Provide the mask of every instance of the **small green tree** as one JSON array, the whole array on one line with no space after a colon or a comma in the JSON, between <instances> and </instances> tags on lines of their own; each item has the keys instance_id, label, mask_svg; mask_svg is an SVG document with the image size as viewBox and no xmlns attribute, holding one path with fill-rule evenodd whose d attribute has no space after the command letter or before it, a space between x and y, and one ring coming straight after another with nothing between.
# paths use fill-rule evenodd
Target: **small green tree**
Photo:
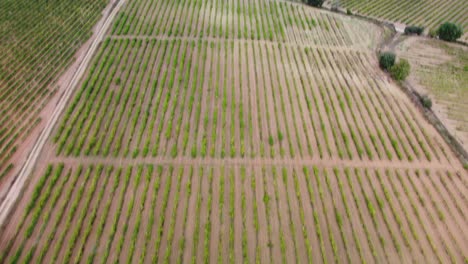
<instances>
[{"instance_id":1,"label":"small green tree","mask_svg":"<svg viewBox=\"0 0 468 264\"><path fill-rule=\"evenodd\" d=\"M383 52L385 53L381 53L379 57L379 64L382 69L387 70L388 70L394 65L396 57L394 53L388 52Z\"/></svg>"},{"instance_id":2,"label":"small green tree","mask_svg":"<svg viewBox=\"0 0 468 264\"><path fill-rule=\"evenodd\" d=\"M309 5L316 7L321 7L323 5L324 1L325 0L306 0L305 2Z\"/></svg>"},{"instance_id":3,"label":"small green tree","mask_svg":"<svg viewBox=\"0 0 468 264\"><path fill-rule=\"evenodd\" d=\"M390 68L390 73L392 77L396 80L401 81L406 79L410 72L410 65L408 61L404 59L400 59L399 62L394 65Z\"/></svg>"},{"instance_id":4,"label":"small green tree","mask_svg":"<svg viewBox=\"0 0 468 264\"><path fill-rule=\"evenodd\" d=\"M454 41L459 38L463 35L463 32L462 27L453 23L447 22L440 26L437 32L440 39L447 41Z\"/></svg>"}]
</instances>

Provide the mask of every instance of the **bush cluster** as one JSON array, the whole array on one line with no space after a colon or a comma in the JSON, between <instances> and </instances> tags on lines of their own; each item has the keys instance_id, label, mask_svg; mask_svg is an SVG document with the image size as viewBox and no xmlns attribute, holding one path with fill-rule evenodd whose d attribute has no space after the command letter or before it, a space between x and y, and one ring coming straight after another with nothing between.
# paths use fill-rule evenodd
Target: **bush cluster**
<instances>
[{"instance_id":1,"label":"bush cluster","mask_svg":"<svg viewBox=\"0 0 468 264\"><path fill-rule=\"evenodd\" d=\"M424 107L428 109L431 109L432 105L432 101L429 97L428 95L423 95L421 98L421 102Z\"/></svg>"},{"instance_id":2,"label":"bush cluster","mask_svg":"<svg viewBox=\"0 0 468 264\"><path fill-rule=\"evenodd\" d=\"M309 5L316 7L321 7L323 5L324 1L325 0L305 0L306 4Z\"/></svg>"},{"instance_id":3,"label":"bush cluster","mask_svg":"<svg viewBox=\"0 0 468 264\"><path fill-rule=\"evenodd\" d=\"M410 71L410 65L408 61L404 59L400 59L398 63L395 64L396 59L396 55L394 53L390 52L384 52L379 55L379 66L384 70L388 71L395 80L401 81L405 79L409 75Z\"/></svg>"},{"instance_id":4,"label":"bush cluster","mask_svg":"<svg viewBox=\"0 0 468 264\"><path fill-rule=\"evenodd\" d=\"M406 79L410 72L410 65L408 61L404 59L400 59L398 63L394 64L390 69L390 73L392 77L396 80L401 81Z\"/></svg>"},{"instance_id":5,"label":"bush cluster","mask_svg":"<svg viewBox=\"0 0 468 264\"><path fill-rule=\"evenodd\" d=\"M437 31L437 33L440 39L447 41L454 41L459 38L463 35L463 32L462 27L453 23L447 22L443 24L442 24Z\"/></svg>"},{"instance_id":6,"label":"bush cluster","mask_svg":"<svg viewBox=\"0 0 468 264\"><path fill-rule=\"evenodd\" d=\"M405 34L408 35L416 34L417 35L421 35L423 33L424 29L423 27L413 26L407 26L404 31Z\"/></svg>"}]
</instances>

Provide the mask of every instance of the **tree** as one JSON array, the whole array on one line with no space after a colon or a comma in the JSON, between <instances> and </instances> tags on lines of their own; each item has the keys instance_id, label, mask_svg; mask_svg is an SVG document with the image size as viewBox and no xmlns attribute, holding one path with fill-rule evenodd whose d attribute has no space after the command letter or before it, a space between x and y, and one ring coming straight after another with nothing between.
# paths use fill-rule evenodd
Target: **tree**
<instances>
[{"instance_id":1,"label":"tree","mask_svg":"<svg viewBox=\"0 0 468 264\"><path fill-rule=\"evenodd\" d=\"M394 53L388 52L383 52L385 53L381 53L379 57L379 64L382 69L387 70L388 70L394 65L396 57Z\"/></svg>"},{"instance_id":2,"label":"tree","mask_svg":"<svg viewBox=\"0 0 468 264\"><path fill-rule=\"evenodd\" d=\"M440 39L447 41L454 41L459 38L463 35L463 32L462 27L453 23L447 22L440 26L437 32Z\"/></svg>"},{"instance_id":3,"label":"tree","mask_svg":"<svg viewBox=\"0 0 468 264\"><path fill-rule=\"evenodd\" d=\"M316 7L321 7L323 5L324 1L325 0L306 0L306 3L309 5Z\"/></svg>"},{"instance_id":4,"label":"tree","mask_svg":"<svg viewBox=\"0 0 468 264\"><path fill-rule=\"evenodd\" d=\"M399 62L394 65L390 68L390 73L392 77L396 80L401 81L406 79L410 72L410 65L408 61L404 59L400 59Z\"/></svg>"}]
</instances>

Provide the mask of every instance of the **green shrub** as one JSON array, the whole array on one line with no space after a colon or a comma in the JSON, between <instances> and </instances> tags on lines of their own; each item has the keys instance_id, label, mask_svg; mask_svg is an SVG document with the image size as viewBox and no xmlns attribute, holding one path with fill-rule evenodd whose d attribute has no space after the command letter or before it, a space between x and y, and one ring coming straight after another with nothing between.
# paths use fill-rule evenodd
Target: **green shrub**
<instances>
[{"instance_id":1,"label":"green shrub","mask_svg":"<svg viewBox=\"0 0 468 264\"><path fill-rule=\"evenodd\" d=\"M382 69L387 70L388 70L394 65L396 57L394 53L388 52L383 52L385 53L381 53L379 57L379 64Z\"/></svg>"},{"instance_id":2,"label":"green shrub","mask_svg":"<svg viewBox=\"0 0 468 264\"><path fill-rule=\"evenodd\" d=\"M352 11L350 11L352 10L348 8L346 11L347 15L353 15Z\"/></svg>"},{"instance_id":3,"label":"green shrub","mask_svg":"<svg viewBox=\"0 0 468 264\"><path fill-rule=\"evenodd\" d=\"M462 27L453 23L447 22L443 24L442 24L437 31L437 33L440 39L447 41L454 41L459 38L463 35L463 32Z\"/></svg>"},{"instance_id":4,"label":"green shrub","mask_svg":"<svg viewBox=\"0 0 468 264\"><path fill-rule=\"evenodd\" d=\"M434 38L436 38L438 35L438 30L434 28L430 30L429 31L429 37Z\"/></svg>"},{"instance_id":5,"label":"green shrub","mask_svg":"<svg viewBox=\"0 0 468 264\"><path fill-rule=\"evenodd\" d=\"M420 35L423 33L424 29L423 27L413 26L407 26L404 31L405 34L409 35L413 34Z\"/></svg>"},{"instance_id":6,"label":"green shrub","mask_svg":"<svg viewBox=\"0 0 468 264\"><path fill-rule=\"evenodd\" d=\"M408 61L404 59L399 59L401 60L390 68L390 73L395 80L401 81L406 79L410 72L410 65Z\"/></svg>"},{"instance_id":7,"label":"green shrub","mask_svg":"<svg viewBox=\"0 0 468 264\"><path fill-rule=\"evenodd\" d=\"M421 102L424 107L430 109L431 109L432 105L432 100L428 97L430 96L424 95L421 98Z\"/></svg>"},{"instance_id":8,"label":"green shrub","mask_svg":"<svg viewBox=\"0 0 468 264\"><path fill-rule=\"evenodd\" d=\"M323 5L324 1L325 0L306 0L306 2L305 0L306 4L316 7L321 7Z\"/></svg>"}]
</instances>

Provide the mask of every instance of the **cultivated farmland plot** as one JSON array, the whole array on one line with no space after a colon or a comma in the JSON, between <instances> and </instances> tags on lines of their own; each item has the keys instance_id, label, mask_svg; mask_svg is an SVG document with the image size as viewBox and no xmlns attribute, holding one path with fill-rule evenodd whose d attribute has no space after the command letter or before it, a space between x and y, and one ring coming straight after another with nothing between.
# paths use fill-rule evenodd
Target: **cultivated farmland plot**
<instances>
[{"instance_id":1,"label":"cultivated farmland plot","mask_svg":"<svg viewBox=\"0 0 468 264\"><path fill-rule=\"evenodd\" d=\"M27 211L19 210L14 217L18 220L2 238L3 262L61 263L70 262L104 263L117 261L131 263L159 262L184 263L217 262L224 263L255 262L388 262L461 262L466 256L466 209L466 180L450 170L349 168L284 165L225 166L221 162L208 165L141 165L117 167L110 165L94 165L74 166L61 163L48 166L31 195L20 204Z\"/></svg>"},{"instance_id":2,"label":"cultivated farmland plot","mask_svg":"<svg viewBox=\"0 0 468 264\"><path fill-rule=\"evenodd\" d=\"M296 3L264 0L254 1L208 1L128 0L119 15L44 150L36 170L0 236L0 262L5 263L198 263L202 262L319 263L419 262L460 263L466 260L468 251L467 216L468 181L466 172L451 150L394 83L378 69L374 52L383 32L373 24L310 8Z\"/></svg>"},{"instance_id":3,"label":"cultivated farmland plot","mask_svg":"<svg viewBox=\"0 0 468 264\"><path fill-rule=\"evenodd\" d=\"M426 162L433 160L439 162L451 162L445 154L450 151L438 138L430 136L433 131L410 106L409 102L375 69L371 51L340 48L319 48L275 43L215 40L169 40L115 39L110 38L105 43L88 77L69 108L54 138L57 155L144 158L158 157L165 158L301 158L360 160L392 160ZM376 73L371 79L365 75L370 72Z\"/></svg>"},{"instance_id":4,"label":"cultivated farmland plot","mask_svg":"<svg viewBox=\"0 0 468 264\"><path fill-rule=\"evenodd\" d=\"M228 39L267 40L281 42L289 41L297 43L333 46L372 45L376 37L376 31L362 31L359 35L359 41L354 38L353 29L360 29L371 25L358 21L343 17L339 17L329 13L318 12L312 9L282 1L205 1L201 0L191 1L137 1L129 2L116 19L112 32L113 35L122 36L154 36L202 38L207 39L213 38Z\"/></svg>"},{"instance_id":5,"label":"cultivated farmland plot","mask_svg":"<svg viewBox=\"0 0 468 264\"><path fill-rule=\"evenodd\" d=\"M468 27L468 8L465 0L444 1L444 2L429 0L416 1L400 0L339 0L328 0L327 4L331 5L339 3L340 7L352 10L353 12L381 20L395 22L399 22L408 25L415 25L424 27L428 29L437 29L443 22L450 22L458 24L463 27L465 34L459 39L467 43L468 39L468 35L467 31Z\"/></svg>"},{"instance_id":6,"label":"cultivated farmland plot","mask_svg":"<svg viewBox=\"0 0 468 264\"><path fill-rule=\"evenodd\" d=\"M12 157L31 132L41 121L40 112L56 92L58 78L66 66L70 64L77 50L91 36L91 29L98 19L101 11L105 7L106 1L68 1L28 1L24 0L14 1L5 0L0 2L0 55L0 107L0 181L12 170L15 162Z\"/></svg>"}]
</instances>

